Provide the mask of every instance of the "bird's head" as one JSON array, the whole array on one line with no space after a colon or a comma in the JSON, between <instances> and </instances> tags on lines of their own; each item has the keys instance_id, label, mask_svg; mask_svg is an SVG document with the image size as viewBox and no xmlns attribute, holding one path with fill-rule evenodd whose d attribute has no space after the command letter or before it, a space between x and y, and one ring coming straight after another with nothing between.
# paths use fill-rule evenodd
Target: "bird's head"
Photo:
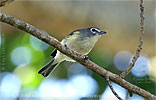
<instances>
[{"instance_id":1,"label":"bird's head","mask_svg":"<svg viewBox=\"0 0 156 100\"><path fill-rule=\"evenodd\" d=\"M90 28L79 29L74 31L68 35L67 35L66 39L67 38L71 40L72 40L76 39L77 41L77 39L81 41L82 39L82 41L86 40L91 41L89 40L93 41L97 41L103 34L106 34L106 32L99 29L100 28L94 27L88 27Z\"/></svg>"},{"instance_id":2,"label":"bird's head","mask_svg":"<svg viewBox=\"0 0 156 100\"><path fill-rule=\"evenodd\" d=\"M94 27L88 27L90 28L81 29L77 30L71 33L73 33L73 34L77 33L82 36L85 37L90 37L99 36L100 34L100 36L104 34L106 34L106 32L99 29L100 28Z\"/></svg>"}]
</instances>

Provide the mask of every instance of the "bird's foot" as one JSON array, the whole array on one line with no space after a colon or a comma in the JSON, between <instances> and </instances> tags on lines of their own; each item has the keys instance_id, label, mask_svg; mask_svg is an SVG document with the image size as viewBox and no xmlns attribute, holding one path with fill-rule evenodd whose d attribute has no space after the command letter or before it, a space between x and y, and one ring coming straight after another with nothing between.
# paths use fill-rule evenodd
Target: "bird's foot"
<instances>
[{"instance_id":1,"label":"bird's foot","mask_svg":"<svg viewBox=\"0 0 156 100\"><path fill-rule=\"evenodd\" d=\"M68 47L66 46L68 45L64 44L65 47Z\"/></svg>"},{"instance_id":2,"label":"bird's foot","mask_svg":"<svg viewBox=\"0 0 156 100\"><path fill-rule=\"evenodd\" d=\"M88 60L89 59L88 55L84 55L84 60Z\"/></svg>"}]
</instances>

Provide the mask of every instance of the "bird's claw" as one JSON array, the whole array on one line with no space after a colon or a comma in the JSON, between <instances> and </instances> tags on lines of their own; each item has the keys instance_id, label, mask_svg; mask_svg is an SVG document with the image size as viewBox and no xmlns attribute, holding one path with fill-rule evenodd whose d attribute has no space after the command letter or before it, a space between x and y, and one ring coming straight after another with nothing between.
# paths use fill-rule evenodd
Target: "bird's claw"
<instances>
[{"instance_id":1,"label":"bird's claw","mask_svg":"<svg viewBox=\"0 0 156 100\"><path fill-rule=\"evenodd\" d=\"M65 47L68 47L66 46L68 45L64 44Z\"/></svg>"},{"instance_id":2,"label":"bird's claw","mask_svg":"<svg viewBox=\"0 0 156 100\"><path fill-rule=\"evenodd\" d=\"M88 55L84 55L84 60L88 60L89 59Z\"/></svg>"}]
</instances>

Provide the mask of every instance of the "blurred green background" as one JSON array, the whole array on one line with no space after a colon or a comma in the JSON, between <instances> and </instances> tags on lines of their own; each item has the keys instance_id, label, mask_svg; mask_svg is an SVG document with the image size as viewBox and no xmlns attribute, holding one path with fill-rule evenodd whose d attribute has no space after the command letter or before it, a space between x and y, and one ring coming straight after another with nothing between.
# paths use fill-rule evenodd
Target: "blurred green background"
<instances>
[{"instance_id":1,"label":"blurred green background","mask_svg":"<svg viewBox=\"0 0 156 100\"><path fill-rule=\"evenodd\" d=\"M98 1L92 0L78 1L70 0L72 1L52 0L42 0L36 1L29 0L25 1L15 1L1 8L1 12L2 12L24 21L42 30L47 32L52 36L61 41L64 37L74 30L83 28L92 27L94 26L106 31L108 33L102 37L96 44L93 50L89 54L89 58L94 62L106 69L114 73L119 74L127 68L137 48L140 29L139 0L127 1L104 1L102 0ZM45 79L36 72L51 59L49 55L54 48L32 36L7 24L1 23L0 40L1 67L0 77L1 75L0 86L0 100L94 100L118 100L112 93L106 83L105 80L95 73L87 69L78 63L65 62L61 63L49 77ZM143 49L141 53L141 57L139 58L131 72L126 78L126 80L156 95L156 67L155 44L155 22L156 18L155 9L155 0L151 0L144 3L145 9L145 31ZM113 83L112 85L120 96L125 100L143 100L145 99L135 94L130 98L126 90Z\"/></svg>"}]
</instances>

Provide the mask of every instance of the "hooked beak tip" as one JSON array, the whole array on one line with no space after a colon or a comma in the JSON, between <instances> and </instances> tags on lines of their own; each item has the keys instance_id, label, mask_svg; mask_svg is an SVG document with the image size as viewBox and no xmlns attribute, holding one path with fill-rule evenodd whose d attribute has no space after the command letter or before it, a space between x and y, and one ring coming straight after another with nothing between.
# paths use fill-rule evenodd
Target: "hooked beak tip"
<instances>
[{"instance_id":1,"label":"hooked beak tip","mask_svg":"<svg viewBox=\"0 0 156 100\"><path fill-rule=\"evenodd\" d=\"M101 35L106 34L108 32L102 31L101 30Z\"/></svg>"}]
</instances>

